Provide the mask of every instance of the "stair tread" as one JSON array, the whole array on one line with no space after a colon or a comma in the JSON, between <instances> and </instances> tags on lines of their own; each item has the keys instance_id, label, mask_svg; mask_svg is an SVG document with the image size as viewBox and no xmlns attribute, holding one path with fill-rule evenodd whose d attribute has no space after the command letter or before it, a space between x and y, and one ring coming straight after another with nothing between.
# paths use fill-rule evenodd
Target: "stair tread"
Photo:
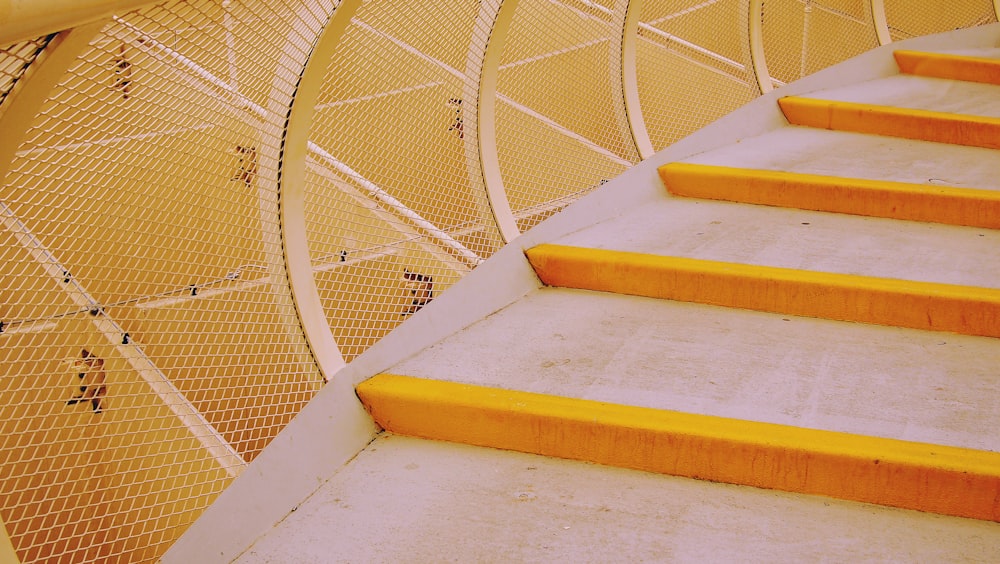
<instances>
[{"instance_id":1,"label":"stair tread","mask_svg":"<svg viewBox=\"0 0 1000 564\"><path fill-rule=\"evenodd\" d=\"M665 197L620 216L598 223L556 240L556 244L826 272L993 288L1000 288L1000 231L995 230L903 221L733 203Z\"/></svg>"},{"instance_id":2,"label":"stair tread","mask_svg":"<svg viewBox=\"0 0 1000 564\"><path fill-rule=\"evenodd\" d=\"M935 53L943 55L954 55L990 59L996 59L1000 60L1000 48L996 47L990 47L986 48L949 49L944 49L933 51L927 51L925 52Z\"/></svg>"},{"instance_id":3,"label":"stair tread","mask_svg":"<svg viewBox=\"0 0 1000 564\"><path fill-rule=\"evenodd\" d=\"M962 146L850 132L826 130L797 126L790 126L696 155L681 161L690 163L880 180L935 186L948 186L1000 191L1000 160L995 149Z\"/></svg>"},{"instance_id":4,"label":"stair tread","mask_svg":"<svg viewBox=\"0 0 1000 564\"><path fill-rule=\"evenodd\" d=\"M994 118L1000 118L1000 86L935 78L906 75L901 74L840 87L804 93L800 97L824 100L866 104Z\"/></svg>"},{"instance_id":5,"label":"stair tread","mask_svg":"<svg viewBox=\"0 0 1000 564\"><path fill-rule=\"evenodd\" d=\"M848 323L595 292L544 288L387 370L391 373L592 400L993 451L1000 451L1000 440L993 431L1000 422L1000 407L990 399L996 384L995 368L1000 360L1000 343L995 339Z\"/></svg>"},{"instance_id":6,"label":"stair tread","mask_svg":"<svg viewBox=\"0 0 1000 564\"><path fill-rule=\"evenodd\" d=\"M785 561L896 560L902 555L921 561L989 561L1000 538L1000 524L950 517L826 498L700 481L526 454L383 434L235 562L290 561L325 561L333 554L343 561L497 561L546 561L617 562L625 555L636 561L696 561L708 554L719 561Z\"/></svg>"}]
</instances>

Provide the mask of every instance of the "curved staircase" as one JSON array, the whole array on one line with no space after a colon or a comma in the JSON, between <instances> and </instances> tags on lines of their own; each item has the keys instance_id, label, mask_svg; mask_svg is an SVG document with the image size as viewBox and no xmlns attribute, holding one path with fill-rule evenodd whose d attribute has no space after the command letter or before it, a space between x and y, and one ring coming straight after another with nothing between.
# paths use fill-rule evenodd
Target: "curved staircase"
<instances>
[{"instance_id":1,"label":"curved staircase","mask_svg":"<svg viewBox=\"0 0 1000 564\"><path fill-rule=\"evenodd\" d=\"M731 143L690 143L683 158L650 159L510 246L399 330L412 342L424 331L427 341L357 385L358 396L383 433L240 557L239 562L298 561L498 562L517 561L995 561L1000 552L1000 195L1000 49L982 44L930 51L907 46L893 48L901 72L810 90L878 57L824 71L822 79L765 97L712 126L717 137L730 129ZM538 279L490 307L475 302L518 275L523 262ZM472 319L464 328L436 329L445 315L465 308ZM655 193L632 194L627 186L652 173L662 182ZM390 348L392 335L354 368L356 379ZM784 124L764 116L766 103L781 109ZM600 213L598 220L578 226L570 216Z\"/></svg>"}]
</instances>

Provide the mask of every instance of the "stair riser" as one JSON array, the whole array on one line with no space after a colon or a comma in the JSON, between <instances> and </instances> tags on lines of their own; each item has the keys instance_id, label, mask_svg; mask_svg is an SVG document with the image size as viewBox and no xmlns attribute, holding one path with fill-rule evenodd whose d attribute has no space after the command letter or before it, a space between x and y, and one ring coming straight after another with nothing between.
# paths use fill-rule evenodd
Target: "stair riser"
<instances>
[{"instance_id":1,"label":"stair riser","mask_svg":"<svg viewBox=\"0 0 1000 564\"><path fill-rule=\"evenodd\" d=\"M665 256L554 245L541 245L526 251L527 258L543 283L550 286L600 291L810 317L984 336L1000 337L1000 290L797 270Z\"/></svg>"},{"instance_id":2,"label":"stair riser","mask_svg":"<svg viewBox=\"0 0 1000 564\"><path fill-rule=\"evenodd\" d=\"M779 106L790 124L840 131L846 131L995 149L1000 148L1000 119L880 106L875 105L794 97L786 97L778 100Z\"/></svg>"},{"instance_id":3,"label":"stair riser","mask_svg":"<svg viewBox=\"0 0 1000 564\"><path fill-rule=\"evenodd\" d=\"M679 196L857 215L995 229L1000 228L1000 192L804 174L680 163L672 163L659 168L660 177L670 193Z\"/></svg>"},{"instance_id":4,"label":"stair riser","mask_svg":"<svg viewBox=\"0 0 1000 564\"><path fill-rule=\"evenodd\" d=\"M894 56L901 73L936 78L1000 85L1000 60L961 56L947 54L906 51L895 51Z\"/></svg>"},{"instance_id":5,"label":"stair riser","mask_svg":"<svg viewBox=\"0 0 1000 564\"><path fill-rule=\"evenodd\" d=\"M1000 521L1000 454L801 428L666 411L408 377L381 374L357 386L358 395L380 427L397 434L517 451L687 477L865 502L984 520Z\"/></svg>"}]
</instances>

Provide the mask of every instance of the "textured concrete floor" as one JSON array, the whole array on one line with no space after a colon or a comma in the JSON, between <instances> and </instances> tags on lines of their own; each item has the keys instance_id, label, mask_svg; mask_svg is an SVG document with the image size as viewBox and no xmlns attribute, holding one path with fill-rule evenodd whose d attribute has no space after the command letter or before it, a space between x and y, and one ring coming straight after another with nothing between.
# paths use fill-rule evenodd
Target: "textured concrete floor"
<instances>
[{"instance_id":1,"label":"textured concrete floor","mask_svg":"<svg viewBox=\"0 0 1000 564\"><path fill-rule=\"evenodd\" d=\"M954 518L843 501L685 479L536 456L383 434L275 529L236 560L242 564L316 563L567 562L591 563L630 562L994 562L1000 550L1000 524Z\"/></svg>"}]
</instances>

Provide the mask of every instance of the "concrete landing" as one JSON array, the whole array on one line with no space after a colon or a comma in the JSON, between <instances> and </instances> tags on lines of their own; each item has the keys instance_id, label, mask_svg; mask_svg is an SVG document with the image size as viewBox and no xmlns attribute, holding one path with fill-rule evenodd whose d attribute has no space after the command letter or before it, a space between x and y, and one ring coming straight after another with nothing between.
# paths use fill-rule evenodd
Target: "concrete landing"
<instances>
[{"instance_id":1,"label":"concrete landing","mask_svg":"<svg viewBox=\"0 0 1000 564\"><path fill-rule=\"evenodd\" d=\"M538 456L383 434L276 527L235 561L242 564L284 563L563 562L940 562L989 562L995 559L1000 542L1000 524L935 515L838 500L699 481Z\"/></svg>"}]
</instances>

